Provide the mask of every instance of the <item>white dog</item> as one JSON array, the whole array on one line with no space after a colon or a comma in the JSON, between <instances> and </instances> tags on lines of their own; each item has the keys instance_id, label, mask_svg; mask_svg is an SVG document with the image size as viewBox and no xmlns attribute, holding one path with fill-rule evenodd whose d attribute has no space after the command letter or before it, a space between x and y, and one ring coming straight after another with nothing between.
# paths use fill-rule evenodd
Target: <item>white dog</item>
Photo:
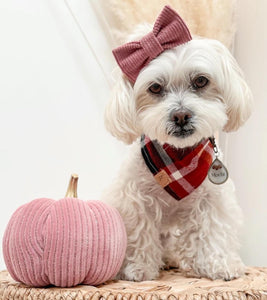
<instances>
[{"instance_id":1,"label":"white dog","mask_svg":"<svg viewBox=\"0 0 267 300\"><path fill-rule=\"evenodd\" d=\"M105 119L107 128L114 136L128 144L133 143L130 156L123 164L118 177L102 199L117 208L125 222L128 238L128 245L125 260L118 276L119 279L138 281L156 279L162 268L177 267L191 275L228 280L241 276L244 271L244 266L238 254L239 244L237 233L243 218L234 194L234 188L231 179L220 185L213 184L207 177L202 183L188 195L179 201L170 195L156 180L146 164L141 153L140 135L144 134L152 140L156 140L159 147L166 145L176 148L183 159L183 152L188 153L220 130L229 131L237 130L249 117L251 109L251 96L250 91L235 60L227 49L219 41L203 38L194 38L186 43L162 52L140 71L135 83L130 82L125 75L121 74L117 81L113 96L106 108ZM138 40L151 30L151 26L143 25L138 28L130 40Z\"/></svg>"}]
</instances>

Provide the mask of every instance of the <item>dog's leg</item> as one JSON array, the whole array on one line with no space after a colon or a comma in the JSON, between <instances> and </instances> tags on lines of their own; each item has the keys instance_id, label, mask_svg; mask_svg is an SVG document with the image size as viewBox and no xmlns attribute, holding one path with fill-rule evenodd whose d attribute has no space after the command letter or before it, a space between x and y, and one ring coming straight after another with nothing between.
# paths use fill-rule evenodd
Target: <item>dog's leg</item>
<instances>
[{"instance_id":1,"label":"dog's leg","mask_svg":"<svg viewBox=\"0 0 267 300\"><path fill-rule=\"evenodd\" d=\"M128 244L125 259L122 267L117 277L119 279L135 281L151 280L157 278L159 274L159 272L163 265L162 258L162 247L159 238L159 234L157 229L153 228L153 221L143 220L140 219L138 223L135 228L127 226Z\"/></svg>"},{"instance_id":2,"label":"dog's leg","mask_svg":"<svg viewBox=\"0 0 267 300\"><path fill-rule=\"evenodd\" d=\"M155 211L156 203L151 206L152 197L143 193L139 190L140 184L133 181L121 181L115 183L103 199L106 202L117 208L121 215L125 224L128 240L126 254L122 267L116 279L119 279L135 281L150 280L155 279L159 274L160 269L163 267L162 256L162 248L159 231L161 215L160 208L156 216L151 210Z\"/></svg>"},{"instance_id":3,"label":"dog's leg","mask_svg":"<svg viewBox=\"0 0 267 300\"><path fill-rule=\"evenodd\" d=\"M237 235L238 229L243 216L236 202L235 197L231 189L231 182L229 182L222 188L218 187L214 187L208 190L203 187L198 191L197 195L200 199L193 199L191 208L181 214L179 222L181 231L181 236L177 239L178 247L179 267L185 271L192 271L196 276L207 277L213 279L219 279L230 280L241 276L244 271L244 266L238 254L239 245Z\"/></svg>"},{"instance_id":4,"label":"dog's leg","mask_svg":"<svg viewBox=\"0 0 267 300\"><path fill-rule=\"evenodd\" d=\"M177 248L177 238L179 238L179 229L174 227L167 232L161 234L161 241L163 248L163 253L164 269L177 268L179 267L179 260L177 254L178 249Z\"/></svg>"}]
</instances>

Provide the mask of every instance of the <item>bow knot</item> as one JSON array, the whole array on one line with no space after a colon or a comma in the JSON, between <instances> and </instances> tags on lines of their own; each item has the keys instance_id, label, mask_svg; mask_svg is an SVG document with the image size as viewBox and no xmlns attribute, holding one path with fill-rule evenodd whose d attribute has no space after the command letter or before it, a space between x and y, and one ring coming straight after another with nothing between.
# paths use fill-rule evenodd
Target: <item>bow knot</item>
<instances>
[{"instance_id":1,"label":"bow knot","mask_svg":"<svg viewBox=\"0 0 267 300\"><path fill-rule=\"evenodd\" d=\"M154 24L153 31L146 35L139 41L127 43L113 50L113 54L123 73L133 82L135 82L137 77L140 72L148 63L159 55L165 50L170 49L187 42L192 39L191 35L186 25L179 15L169 6L165 6Z\"/></svg>"},{"instance_id":2,"label":"bow knot","mask_svg":"<svg viewBox=\"0 0 267 300\"><path fill-rule=\"evenodd\" d=\"M156 58L159 54L163 52L164 50L162 46L153 32L150 32L150 33L146 35L140 40L140 44L145 52L147 57L152 59Z\"/></svg>"}]
</instances>

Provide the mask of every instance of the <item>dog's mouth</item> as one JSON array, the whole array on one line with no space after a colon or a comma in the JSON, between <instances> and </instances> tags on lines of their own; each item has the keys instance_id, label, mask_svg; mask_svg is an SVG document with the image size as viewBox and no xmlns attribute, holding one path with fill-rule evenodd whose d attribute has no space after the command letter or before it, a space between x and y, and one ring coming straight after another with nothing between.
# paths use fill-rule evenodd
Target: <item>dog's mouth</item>
<instances>
[{"instance_id":1,"label":"dog's mouth","mask_svg":"<svg viewBox=\"0 0 267 300\"><path fill-rule=\"evenodd\" d=\"M176 127L176 128L171 130L167 130L167 134L171 136L173 136L181 138L185 138L192 135L195 131L195 128L192 126L189 127L191 128L181 127Z\"/></svg>"}]
</instances>

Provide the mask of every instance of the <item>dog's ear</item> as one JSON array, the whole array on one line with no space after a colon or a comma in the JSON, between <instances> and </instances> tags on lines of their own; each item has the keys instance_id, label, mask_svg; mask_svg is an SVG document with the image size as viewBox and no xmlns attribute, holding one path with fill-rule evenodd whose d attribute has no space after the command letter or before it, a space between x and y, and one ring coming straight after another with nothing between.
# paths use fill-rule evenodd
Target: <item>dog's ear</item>
<instances>
[{"instance_id":1,"label":"dog's ear","mask_svg":"<svg viewBox=\"0 0 267 300\"><path fill-rule=\"evenodd\" d=\"M223 130L227 132L237 130L249 117L251 113L252 109L252 95L250 90L244 79L243 73L242 72L236 61L227 48L218 42L217 52L219 51L221 62L224 81L223 83L222 92L224 96L224 100L226 107L228 117L228 121L225 126Z\"/></svg>"},{"instance_id":2,"label":"dog's ear","mask_svg":"<svg viewBox=\"0 0 267 300\"><path fill-rule=\"evenodd\" d=\"M130 144L134 141L140 136L141 132L137 125L136 119L137 115L135 101L133 95L133 86L131 82L121 73L120 73L113 89L111 98L108 103L105 110L105 125L108 131L114 136L125 143Z\"/></svg>"},{"instance_id":3,"label":"dog's ear","mask_svg":"<svg viewBox=\"0 0 267 300\"><path fill-rule=\"evenodd\" d=\"M118 70L120 73L116 77L116 82L115 86L112 91L112 95L106 107L105 112L105 125L108 131L114 136L127 144L130 144L138 138L142 133L142 132L138 126L136 119L137 119L137 114L135 100L133 94L133 85L122 72ZM137 26L132 34L127 38L127 42L141 39L143 36L152 30L152 24L144 23Z\"/></svg>"}]
</instances>

